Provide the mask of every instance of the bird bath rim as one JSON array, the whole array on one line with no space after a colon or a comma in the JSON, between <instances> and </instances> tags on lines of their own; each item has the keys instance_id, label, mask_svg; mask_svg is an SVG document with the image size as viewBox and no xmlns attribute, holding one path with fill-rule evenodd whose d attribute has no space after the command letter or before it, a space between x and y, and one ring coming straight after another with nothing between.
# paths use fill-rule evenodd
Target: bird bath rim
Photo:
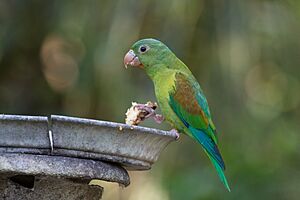
<instances>
[{"instance_id":1,"label":"bird bath rim","mask_svg":"<svg viewBox=\"0 0 300 200\"><path fill-rule=\"evenodd\" d=\"M43 155L63 156L98 160L111 162L119 164L130 170L145 170L150 169L152 164L157 161L160 153L169 143L176 140L176 136L173 132L138 126L130 126L125 124L99 120L64 116L52 115L48 117L44 116L5 115L4 113L0 117L0 153L19 153ZM53 150L51 150L51 144L53 144Z\"/></svg>"}]
</instances>

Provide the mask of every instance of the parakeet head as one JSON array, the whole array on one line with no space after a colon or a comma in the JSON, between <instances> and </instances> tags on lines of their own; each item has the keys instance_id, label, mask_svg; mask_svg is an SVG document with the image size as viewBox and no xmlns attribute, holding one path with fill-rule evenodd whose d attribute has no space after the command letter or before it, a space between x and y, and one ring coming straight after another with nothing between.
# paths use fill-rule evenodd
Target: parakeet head
<instances>
[{"instance_id":1,"label":"parakeet head","mask_svg":"<svg viewBox=\"0 0 300 200\"><path fill-rule=\"evenodd\" d=\"M166 64L170 61L170 57L175 57L174 55L168 47L164 44L158 40L154 39L142 39L133 44L133 45L124 58L124 63L125 67L130 66L144 68L147 72L147 69L158 64Z\"/></svg>"}]
</instances>

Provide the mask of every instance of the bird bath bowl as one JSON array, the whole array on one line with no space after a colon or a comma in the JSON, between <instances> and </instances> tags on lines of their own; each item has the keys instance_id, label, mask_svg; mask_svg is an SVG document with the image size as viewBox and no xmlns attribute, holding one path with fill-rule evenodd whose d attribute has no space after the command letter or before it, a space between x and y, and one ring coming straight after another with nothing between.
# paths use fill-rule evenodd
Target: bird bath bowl
<instances>
[{"instance_id":1,"label":"bird bath bowl","mask_svg":"<svg viewBox=\"0 0 300 200\"><path fill-rule=\"evenodd\" d=\"M89 119L52 115L50 117L38 116L0 115L0 176L8 178L22 175L40 177L38 180L45 180L45 177L49 177L51 182L53 177L68 180L79 180L85 183L92 179L99 179L113 182L117 182L125 186L129 185L130 181L126 170L146 170L150 169L152 164L158 159L160 153L168 144L176 139L176 135L171 132L136 126L132 127L124 124ZM43 199L40 197L31 197L31 199ZM39 193L45 196L45 191ZM67 185L64 181L61 185ZM46 184L42 181L41 185ZM0 191L1 189L1 180L0 182ZM51 195L55 199L55 195Z\"/></svg>"}]
</instances>

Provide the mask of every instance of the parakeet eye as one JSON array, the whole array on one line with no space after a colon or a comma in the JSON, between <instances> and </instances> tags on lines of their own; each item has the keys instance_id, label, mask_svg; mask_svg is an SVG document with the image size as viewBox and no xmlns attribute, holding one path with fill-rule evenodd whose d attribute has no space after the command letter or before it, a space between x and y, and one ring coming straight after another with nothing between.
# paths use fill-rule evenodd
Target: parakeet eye
<instances>
[{"instance_id":1,"label":"parakeet eye","mask_svg":"<svg viewBox=\"0 0 300 200\"><path fill-rule=\"evenodd\" d=\"M149 47L144 45L142 45L139 50L140 50L141 53L146 53L144 52L148 51Z\"/></svg>"}]
</instances>

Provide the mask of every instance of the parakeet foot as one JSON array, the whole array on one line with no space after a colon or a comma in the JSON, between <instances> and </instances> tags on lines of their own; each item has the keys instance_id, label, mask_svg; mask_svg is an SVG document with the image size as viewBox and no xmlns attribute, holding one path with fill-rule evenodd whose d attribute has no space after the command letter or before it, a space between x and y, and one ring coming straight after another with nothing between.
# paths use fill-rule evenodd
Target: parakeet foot
<instances>
[{"instance_id":1,"label":"parakeet foot","mask_svg":"<svg viewBox=\"0 0 300 200\"><path fill-rule=\"evenodd\" d=\"M171 129L170 132L176 135L176 138L174 139L178 140L180 137L180 136L179 132L175 129Z\"/></svg>"},{"instance_id":2,"label":"parakeet foot","mask_svg":"<svg viewBox=\"0 0 300 200\"><path fill-rule=\"evenodd\" d=\"M146 103L148 104L136 104L134 107L139 110L142 110L146 112L146 116L145 114L144 119L147 119L153 117L154 121L160 124L161 123L164 121L164 117L162 115L158 114L156 114L155 110L157 106L155 102L154 104L151 102Z\"/></svg>"},{"instance_id":3,"label":"parakeet foot","mask_svg":"<svg viewBox=\"0 0 300 200\"><path fill-rule=\"evenodd\" d=\"M153 117L155 121L156 122L160 124L161 123L164 121L164 116L159 114L155 114Z\"/></svg>"},{"instance_id":4,"label":"parakeet foot","mask_svg":"<svg viewBox=\"0 0 300 200\"><path fill-rule=\"evenodd\" d=\"M132 102L132 104L131 108L128 109L126 113L126 118L125 120L126 124L133 125L138 125L138 124L146 119L153 117L153 119L158 123L162 123L160 122L164 121L164 117L162 115L156 114L155 109L157 108L157 104L149 101L145 104L141 104L134 102Z\"/></svg>"},{"instance_id":5,"label":"parakeet foot","mask_svg":"<svg viewBox=\"0 0 300 200\"><path fill-rule=\"evenodd\" d=\"M139 109L137 110L142 110L147 112L147 115L144 117L148 118L154 115L155 113L154 109L157 107L154 108L146 104L137 104L133 106L135 107L133 108Z\"/></svg>"}]
</instances>

